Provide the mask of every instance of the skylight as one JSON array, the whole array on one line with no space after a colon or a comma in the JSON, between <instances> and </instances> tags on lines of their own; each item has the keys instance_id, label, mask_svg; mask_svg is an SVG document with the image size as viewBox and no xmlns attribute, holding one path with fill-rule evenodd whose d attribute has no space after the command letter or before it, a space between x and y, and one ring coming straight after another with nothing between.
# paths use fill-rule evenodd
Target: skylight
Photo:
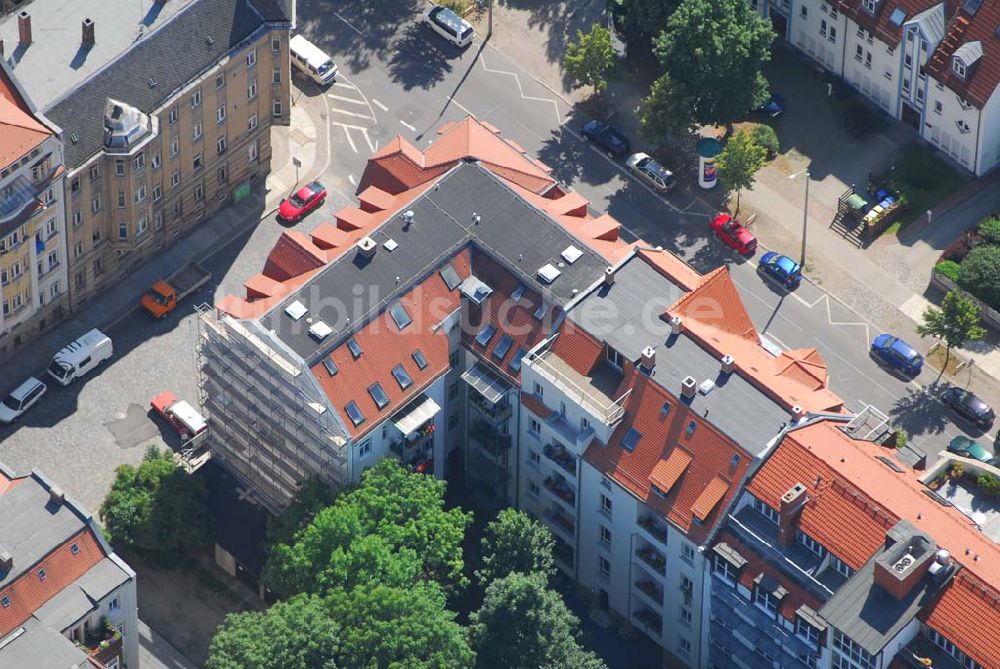
<instances>
[{"instance_id":1,"label":"skylight","mask_svg":"<svg viewBox=\"0 0 1000 669\"><path fill-rule=\"evenodd\" d=\"M453 291L461 284L461 280L453 265L449 263L440 270L440 276L444 281L449 291Z\"/></svg>"},{"instance_id":2,"label":"skylight","mask_svg":"<svg viewBox=\"0 0 1000 669\"><path fill-rule=\"evenodd\" d=\"M312 324L309 329L310 335L320 340L324 339L334 331L324 321L320 320Z\"/></svg>"},{"instance_id":3,"label":"skylight","mask_svg":"<svg viewBox=\"0 0 1000 669\"><path fill-rule=\"evenodd\" d=\"M422 351L418 349L412 353L412 357L414 361L417 365L420 370L424 369L429 365Z\"/></svg>"},{"instance_id":4,"label":"skylight","mask_svg":"<svg viewBox=\"0 0 1000 669\"><path fill-rule=\"evenodd\" d=\"M551 264L546 264L538 270L538 276L540 280L546 284L550 284L560 276L561 271Z\"/></svg>"},{"instance_id":5,"label":"skylight","mask_svg":"<svg viewBox=\"0 0 1000 669\"><path fill-rule=\"evenodd\" d=\"M526 289L523 284L519 284L511 294L511 298L516 301L516 300L520 300L524 293Z\"/></svg>"},{"instance_id":6,"label":"skylight","mask_svg":"<svg viewBox=\"0 0 1000 669\"><path fill-rule=\"evenodd\" d=\"M398 303L390 307L390 314L397 327L400 331L404 330L408 325L412 323L412 319L402 304Z\"/></svg>"},{"instance_id":7,"label":"skylight","mask_svg":"<svg viewBox=\"0 0 1000 669\"><path fill-rule=\"evenodd\" d=\"M411 378L401 364L398 364L393 367L391 371L393 376L396 380L402 389L408 388L413 382Z\"/></svg>"},{"instance_id":8,"label":"skylight","mask_svg":"<svg viewBox=\"0 0 1000 669\"><path fill-rule=\"evenodd\" d=\"M339 370L333 359L329 357L323 360L323 365L330 377L336 376Z\"/></svg>"},{"instance_id":9,"label":"skylight","mask_svg":"<svg viewBox=\"0 0 1000 669\"><path fill-rule=\"evenodd\" d=\"M509 369L515 373L519 373L522 365L522 359L528 351L523 347L518 347L508 365Z\"/></svg>"},{"instance_id":10,"label":"skylight","mask_svg":"<svg viewBox=\"0 0 1000 669\"><path fill-rule=\"evenodd\" d=\"M541 320L545 314L546 309L544 303L539 303L539 304L534 313L534 319Z\"/></svg>"},{"instance_id":11,"label":"skylight","mask_svg":"<svg viewBox=\"0 0 1000 669\"><path fill-rule=\"evenodd\" d=\"M300 301L296 300L290 304L285 309L285 313L290 316L293 320L298 321L306 314L308 310Z\"/></svg>"},{"instance_id":12,"label":"skylight","mask_svg":"<svg viewBox=\"0 0 1000 669\"><path fill-rule=\"evenodd\" d=\"M356 403L352 400L345 405L345 410L354 426L357 426L364 422L365 418Z\"/></svg>"},{"instance_id":13,"label":"skylight","mask_svg":"<svg viewBox=\"0 0 1000 669\"><path fill-rule=\"evenodd\" d=\"M905 20L906 16L905 12L902 8L898 7L890 14L889 21L894 27L900 27Z\"/></svg>"},{"instance_id":14,"label":"skylight","mask_svg":"<svg viewBox=\"0 0 1000 669\"><path fill-rule=\"evenodd\" d=\"M561 254L561 256L569 265L574 263L584 254L579 248L571 245L564 250Z\"/></svg>"},{"instance_id":15,"label":"skylight","mask_svg":"<svg viewBox=\"0 0 1000 669\"><path fill-rule=\"evenodd\" d=\"M354 359L359 358L362 354L362 350L360 346L357 342L355 338L352 337L347 340L347 345Z\"/></svg>"},{"instance_id":16,"label":"skylight","mask_svg":"<svg viewBox=\"0 0 1000 669\"><path fill-rule=\"evenodd\" d=\"M390 403L387 396L379 383L376 382L369 387L368 391L379 410L383 408Z\"/></svg>"},{"instance_id":17,"label":"skylight","mask_svg":"<svg viewBox=\"0 0 1000 669\"><path fill-rule=\"evenodd\" d=\"M513 337L504 334L498 342L492 353L493 357L499 360L503 359L509 351L513 343Z\"/></svg>"},{"instance_id":18,"label":"skylight","mask_svg":"<svg viewBox=\"0 0 1000 669\"><path fill-rule=\"evenodd\" d=\"M668 415L671 409L671 404L668 402L664 402L664 403L661 409L661 416L665 417L666 416Z\"/></svg>"},{"instance_id":19,"label":"skylight","mask_svg":"<svg viewBox=\"0 0 1000 669\"><path fill-rule=\"evenodd\" d=\"M491 324L487 324L480 332L477 336L475 341L482 346L486 346L496 332L496 328Z\"/></svg>"},{"instance_id":20,"label":"skylight","mask_svg":"<svg viewBox=\"0 0 1000 669\"><path fill-rule=\"evenodd\" d=\"M691 437L695 431L697 426L695 421L691 421L687 426L685 433L686 437Z\"/></svg>"},{"instance_id":21,"label":"skylight","mask_svg":"<svg viewBox=\"0 0 1000 669\"><path fill-rule=\"evenodd\" d=\"M965 0L963 7L964 11L971 16L975 15L979 9L982 3L982 0Z\"/></svg>"},{"instance_id":22,"label":"skylight","mask_svg":"<svg viewBox=\"0 0 1000 669\"><path fill-rule=\"evenodd\" d=\"M641 439L642 435L636 428L630 427L623 438L621 444L626 451L631 452L634 450Z\"/></svg>"}]
</instances>

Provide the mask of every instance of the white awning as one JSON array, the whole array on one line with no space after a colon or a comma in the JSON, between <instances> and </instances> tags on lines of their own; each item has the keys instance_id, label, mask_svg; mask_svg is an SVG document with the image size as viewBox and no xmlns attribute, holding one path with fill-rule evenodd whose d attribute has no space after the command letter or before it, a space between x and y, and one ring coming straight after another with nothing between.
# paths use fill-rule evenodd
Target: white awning
<instances>
[{"instance_id":1,"label":"white awning","mask_svg":"<svg viewBox=\"0 0 1000 669\"><path fill-rule=\"evenodd\" d=\"M476 365L462 374L462 379L488 400L491 404L495 404L499 402L510 387L510 385L496 374L480 364Z\"/></svg>"},{"instance_id":2,"label":"white awning","mask_svg":"<svg viewBox=\"0 0 1000 669\"><path fill-rule=\"evenodd\" d=\"M441 410L438 404L431 398L421 395L392 417L392 421L403 435L408 435L432 418Z\"/></svg>"}]
</instances>

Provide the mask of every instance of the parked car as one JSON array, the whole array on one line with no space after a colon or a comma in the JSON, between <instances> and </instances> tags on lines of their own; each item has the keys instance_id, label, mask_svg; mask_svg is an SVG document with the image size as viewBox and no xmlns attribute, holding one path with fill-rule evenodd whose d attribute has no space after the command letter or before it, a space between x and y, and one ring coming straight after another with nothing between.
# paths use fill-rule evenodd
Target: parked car
<instances>
[{"instance_id":1,"label":"parked car","mask_svg":"<svg viewBox=\"0 0 1000 669\"><path fill-rule=\"evenodd\" d=\"M47 370L48 374L62 385L66 386L76 379L88 374L113 355L113 344L110 338L97 329L93 329L67 345L55 354Z\"/></svg>"},{"instance_id":2,"label":"parked car","mask_svg":"<svg viewBox=\"0 0 1000 669\"><path fill-rule=\"evenodd\" d=\"M898 337L888 334L880 334L872 340L870 351L871 355L879 362L895 370L914 376L920 373L923 363L923 357L907 343Z\"/></svg>"},{"instance_id":3,"label":"parked car","mask_svg":"<svg viewBox=\"0 0 1000 669\"><path fill-rule=\"evenodd\" d=\"M960 435L953 438L949 443L947 447L947 452L973 459L996 466L998 458L977 442L963 435Z\"/></svg>"},{"instance_id":4,"label":"parked car","mask_svg":"<svg viewBox=\"0 0 1000 669\"><path fill-rule=\"evenodd\" d=\"M957 414L979 428L990 428L995 418L995 411L976 395L960 388L950 387L941 394L941 400Z\"/></svg>"},{"instance_id":5,"label":"parked car","mask_svg":"<svg viewBox=\"0 0 1000 669\"><path fill-rule=\"evenodd\" d=\"M766 103L754 111L767 114L772 117L777 117L783 114L785 110L785 100L782 94L778 93L772 93Z\"/></svg>"},{"instance_id":6,"label":"parked car","mask_svg":"<svg viewBox=\"0 0 1000 669\"><path fill-rule=\"evenodd\" d=\"M294 223L299 221L306 215L323 204L327 196L327 191L323 185L316 180L305 185L287 199L282 199L279 206L278 217L288 222Z\"/></svg>"},{"instance_id":7,"label":"parked car","mask_svg":"<svg viewBox=\"0 0 1000 669\"><path fill-rule=\"evenodd\" d=\"M711 220L710 225L712 231L723 243L745 255L752 255L757 247L757 240L753 234L727 213L720 213Z\"/></svg>"},{"instance_id":8,"label":"parked car","mask_svg":"<svg viewBox=\"0 0 1000 669\"><path fill-rule=\"evenodd\" d=\"M40 399L47 389L46 385L35 377L30 377L0 402L0 423L11 423L23 414Z\"/></svg>"},{"instance_id":9,"label":"parked car","mask_svg":"<svg viewBox=\"0 0 1000 669\"><path fill-rule=\"evenodd\" d=\"M801 282L801 267L789 257L770 250L762 256L758 268L758 272L778 282L789 289L796 289Z\"/></svg>"},{"instance_id":10,"label":"parked car","mask_svg":"<svg viewBox=\"0 0 1000 669\"><path fill-rule=\"evenodd\" d=\"M165 391L155 396L151 401L151 406L155 412L165 419L180 436L185 440L191 439L207 431L207 423L201 414L185 400L179 400L171 391Z\"/></svg>"},{"instance_id":11,"label":"parked car","mask_svg":"<svg viewBox=\"0 0 1000 669\"><path fill-rule=\"evenodd\" d=\"M619 158L629 153L630 147L629 140L620 132L608 124L597 120L591 120L581 130L582 135L587 141L592 141L602 148L612 157Z\"/></svg>"},{"instance_id":12,"label":"parked car","mask_svg":"<svg viewBox=\"0 0 1000 669\"><path fill-rule=\"evenodd\" d=\"M676 187L676 180L672 172L666 169L647 154L642 152L631 155L626 162L626 167L629 172L642 180L658 192L664 194Z\"/></svg>"},{"instance_id":13,"label":"parked car","mask_svg":"<svg viewBox=\"0 0 1000 669\"><path fill-rule=\"evenodd\" d=\"M422 16L422 22L442 37L458 47L465 47L473 41L474 31L471 24L450 9L437 5L432 5Z\"/></svg>"}]
</instances>

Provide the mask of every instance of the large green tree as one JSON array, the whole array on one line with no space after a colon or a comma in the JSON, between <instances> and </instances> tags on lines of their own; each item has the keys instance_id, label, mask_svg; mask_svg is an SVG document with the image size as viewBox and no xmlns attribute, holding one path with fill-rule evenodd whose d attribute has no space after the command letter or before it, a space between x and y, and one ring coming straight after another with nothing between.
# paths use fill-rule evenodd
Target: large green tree
<instances>
[{"instance_id":1,"label":"large green tree","mask_svg":"<svg viewBox=\"0 0 1000 669\"><path fill-rule=\"evenodd\" d=\"M728 139L722 151L716 158L716 165L722 179L731 190L735 190L737 195L737 202L736 211L739 212L740 196L743 189L752 189L756 173L767 162L767 149L757 143L752 134L744 130L740 130Z\"/></svg>"},{"instance_id":2,"label":"large green tree","mask_svg":"<svg viewBox=\"0 0 1000 669\"><path fill-rule=\"evenodd\" d=\"M230 614L216 632L211 642L207 669L332 669L349 666L335 663L339 646L339 626L329 614L326 604L318 597L311 595L300 595L278 603L263 612L249 612Z\"/></svg>"},{"instance_id":3,"label":"large green tree","mask_svg":"<svg viewBox=\"0 0 1000 669\"><path fill-rule=\"evenodd\" d=\"M202 478L190 475L175 465L170 451L162 451L151 445L137 468L127 464L118 466L111 490L100 507L100 515L107 530L114 542L131 548L155 560L168 561L208 542L213 523L207 504L207 490Z\"/></svg>"},{"instance_id":4,"label":"large green tree","mask_svg":"<svg viewBox=\"0 0 1000 669\"><path fill-rule=\"evenodd\" d=\"M600 669L605 665L592 654L582 649L578 643L579 621L566 607L560 595L547 587L545 574L537 573L526 574L515 572L492 582L487 588L481 608L470 616L469 637L481 669L577 669L582 666L588 669Z\"/></svg>"},{"instance_id":5,"label":"large green tree","mask_svg":"<svg viewBox=\"0 0 1000 669\"><path fill-rule=\"evenodd\" d=\"M647 142L658 143L666 136L680 137L689 133L694 123L694 102L686 88L667 73L661 76L653 82L648 96L643 99L639 112L639 133Z\"/></svg>"},{"instance_id":6,"label":"large green tree","mask_svg":"<svg viewBox=\"0 0 1000 669\"><path fill-rule=\"evenodd\" d=\"M930 336L937 338L945 343L946 357L941 369L941 375L946 369L952 348L961 345L967 341L979 340L985 337L986 331L980 324L980 314L978 306L970 299L958 291L950 291L945 295L940 308L927 307L922 316L922 322L917 325L916 330L921 337Z\"/></svg>"},{"instance_id":7,"label":"large green tree","mask_svg":"<svg viewBox=\"0 0 1000 669\"><path fill-rule=\"evenodd\" d=\"M285 543L292 541L296 532L308 525L319 511L332 504L336 497L335 492L325 483L317 477L313 476L302 481L293 501L277 515L269 517L267 525L267 539L270 544Z\"/></svg>"},{"instance_id":8,"label":"large green tree","mask_svg":"<svg viewBox=\"0 0 1000 669\"><path fill-rule=\"evenodd\" d=\"M549 529L523 512L509 508L500 511L496 519L488 523L482 542L482 567L475 572L479 582L484 586L513 572L530 573L539 573L548 578L555 573L554 556L554 539Z\"/></svg>"},{"instance_id":9,"label":"large green tree","mask_svg":"<svg viewBox=\"0 0 1000 669\"><path fill-rule=\"evenodd\" d=\"M1000 309L1000 246L989 244L982 244L972 249L961 263L958 279L958 284L968 292L983 300L996 309Z\"/></svg>"},{"instance_id":10,"label":"large green tree","mask_svg":"<svg viewBox=\"0 0 1000 669\"><path fill-rule=\"evenodd\" d=\"M654 37L667 27L667 21L680 2L680 0L615 0L616 10L624 19L626 26L633 27L648 36Z\"/></svg>"},{"instance_id":11,"label":"large green tree","mask_svg":"<svg viewBox=\"0 0 1000 669\"><path fill-rule=\"evenodd\" d=\"M770 22L759 15L746 0L683 0L667 21L667 27L655 41L654 51L664 70L687 90L694 101L694 119L699 123L713 123L728 124L764 103L768 96L768 85L761 71L762 64L770 60L774 32Z\"/></svg>"},{"instance_id":12,"label":"large green tree","mask_svg":"<svg viewBox=\"0 0 1000 669\"><path fill-rule=\"evenodd\" d=\"M461 543L472 516L457 509L444 509L445 483L430 476L408 472L393 459L385 458L365 473L360 487L343 494L330 506L318 513L308 525L296 533L293 541L272 547L263 575L265 583L276 593L285 597L300 592L322 592L335 587L347 588L371 580L397 584L416 571L421 578L437 581L450 596L466 585ZM363 573L353 573L354 567L364 567Z\"/></svg>"},{"instance_id":13,"label":"large green tree","mask_svg":"<svg viewBox=\"0 0 1000 669\"><path fill-rule=\"evenodd\" d=\"M579 85L590 85L599 93L607 86L607 78L615 64L615 56L611 40L611 35L607 28L595 23L587 34L577 30L577 41L567 43L563 63L566 76Z\"/></svg>"}]
</instances>

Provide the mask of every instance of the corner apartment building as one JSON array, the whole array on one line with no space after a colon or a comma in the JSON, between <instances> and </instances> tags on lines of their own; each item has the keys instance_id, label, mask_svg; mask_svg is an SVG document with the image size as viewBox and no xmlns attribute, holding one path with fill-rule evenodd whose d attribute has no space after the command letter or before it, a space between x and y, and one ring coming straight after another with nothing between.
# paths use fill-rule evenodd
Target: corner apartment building
<instances>
[{"instance_id":1,"label":"corner apartment building","mask_svg":"<svg viewBox=\"0 0 1000 669\"><path fill-rule=\"evenodd\" d=\"M917 669L928 666L973 669L1000 666L1000 650L991 631L1000 620L1000 547L970 518L925 486L925 481L878 442L883 430L862 429L864 417L814 416L789 429L751 477L708 554L712 562L711 597L707 603L709 667L876 669Z\"/></svg>"},{"instance_id":2,"label":"corner apartment building","mask_svg":"<svg viewBox=\"0 0 1000 669\"><path fill-rule=\"evenodd\" d=\"M136 573L112 551L91 515L39 472L18 476L0 464L0 640L0 667L29 667L118 669L139 667Z\"/></svg>"},{"instance_id":3,"label":"corner apartment building","mask_svg":"<svg viewBox=\"0 0 1000 669\"><path fill-rule=\"evenodd\" d=\"M280 0L192 0L144 5L120 1L64 3L57 0L38 0L0 20L0 36L10 69L32 107L48 119L63 143L65 170L58 202L64 202L66 280L61 288L69 293L69 310L75 311L213 213L248 194L252 185L269 172L271 125L290 123L290 77L288 45L293 3Z\"/></svg>"},{"instance_id":4,"label":"corner apartment building","mask_svg":"<svg viewBox=\"0 0 1000 669\"><path fill-rule=\"evenodd\" d=\"M752 4L764 15L772 17L777 33L827 70L838 75L889 115L914 127L922 137L973 174L982 175L1000 163L1000 34L1000 6L995 2L977 0L954 2L935 0L752 0Z\"/></svg>"},{"instance_id":5,"label":"corner apartment building","mask_svg":"<svg viewBox=\"0 0 1000 669\"><path fill-rule=\"evenodd\" d=\"M32 111L22 90L11 76L5 63L0 61L0 307L0 355L26 342L59 320L67 310L67 268L63 181L65 173L62 142L55 127L46 119Z\"/></svg>"}]
</instances>

